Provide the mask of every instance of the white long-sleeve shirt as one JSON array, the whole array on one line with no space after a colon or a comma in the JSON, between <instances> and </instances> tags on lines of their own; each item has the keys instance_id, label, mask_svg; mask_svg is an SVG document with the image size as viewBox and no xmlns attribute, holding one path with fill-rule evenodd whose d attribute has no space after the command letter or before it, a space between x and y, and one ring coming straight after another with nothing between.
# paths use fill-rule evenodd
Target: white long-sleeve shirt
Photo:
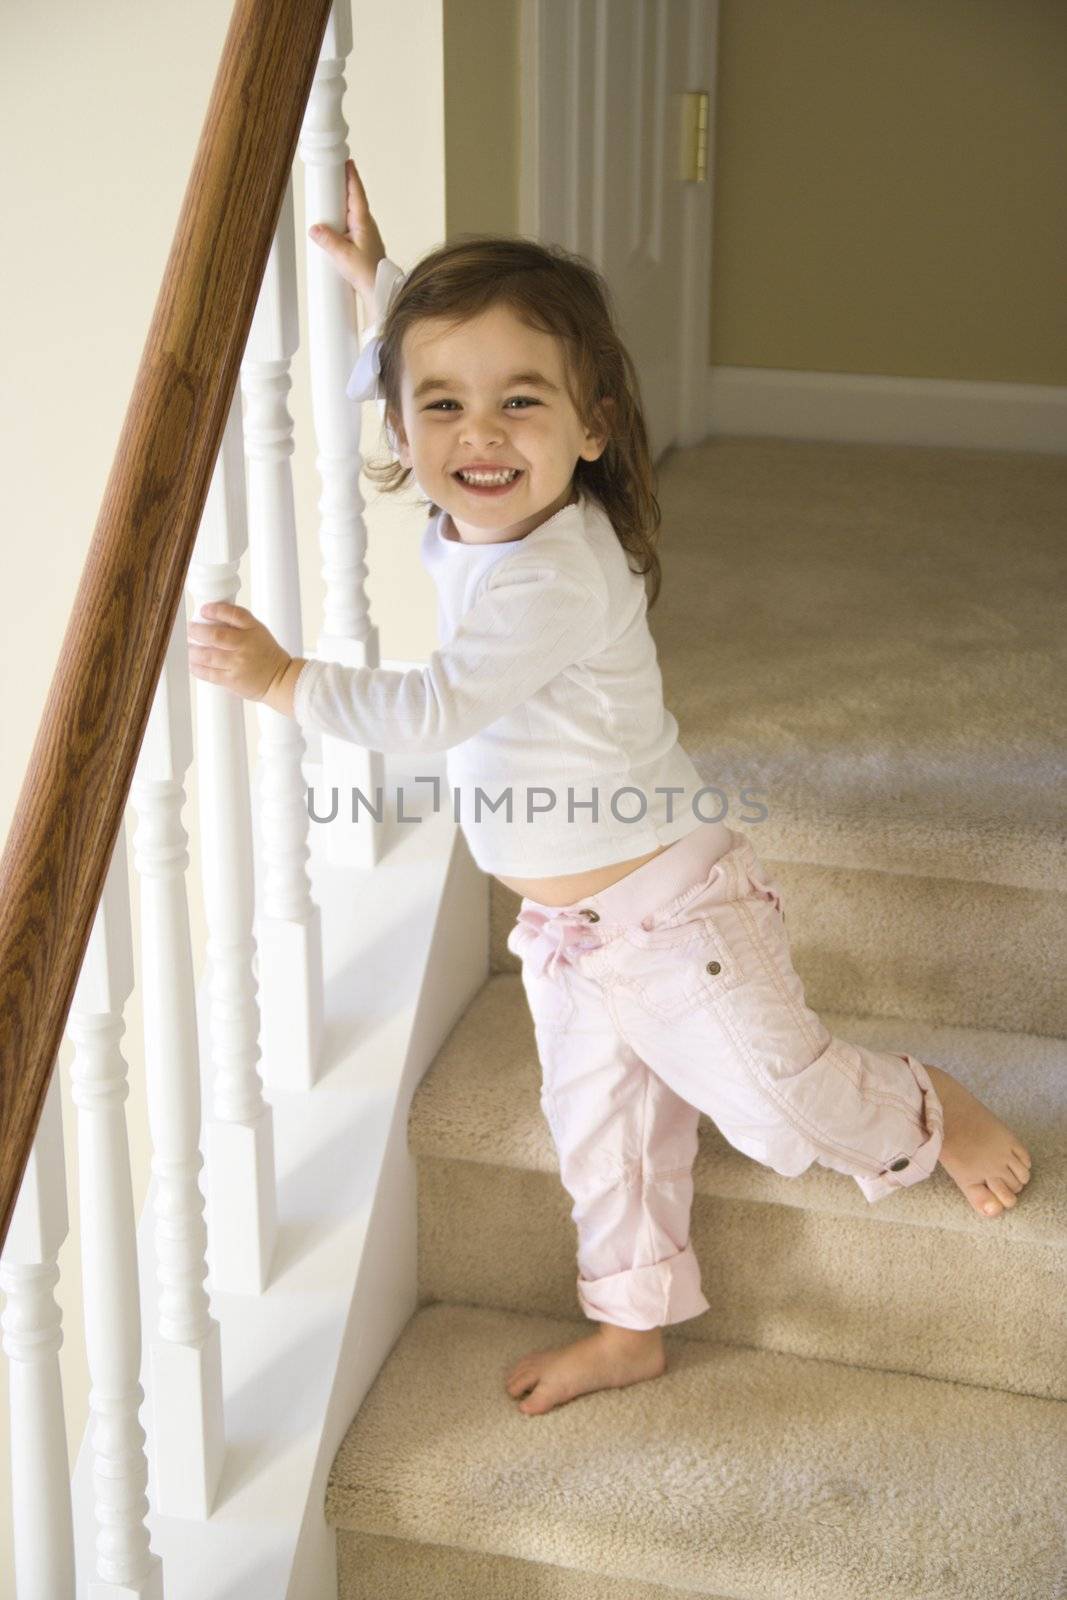
<instances>
[{"instance_id":1,"label":"white long-sleeve shirt","mask_svg":"<svg viewBox=\"0 0 1067 1600\"><path fill-rule=\"evenodd\" d=\"M595 497L579 489L578 498L521 539L491 543L463 543L443 510L427 521L420 553L437 586L440 644L425 666L403 670L357 667L310 659L300 671L293 693L297 723L382 752L445 751L450 807L481 870L510 877L550 877L628 860L675 841L707 819L692 796L706 785L678 740L677 720L663 705L661 674L647 620L644 578L634 572L607 515Z\"/></svg>"}]
</instances>

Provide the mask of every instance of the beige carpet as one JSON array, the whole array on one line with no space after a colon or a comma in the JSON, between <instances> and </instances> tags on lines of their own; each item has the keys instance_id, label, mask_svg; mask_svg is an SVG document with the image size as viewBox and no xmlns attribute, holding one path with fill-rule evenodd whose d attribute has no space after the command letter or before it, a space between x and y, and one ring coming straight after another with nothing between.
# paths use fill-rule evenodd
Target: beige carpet
<instances>
[{"instance_id":1,"label":"beige carpet","mask_svg":"<svg viewBox=\"0 0 1067 1600\"><path fill-rule=\"evenodd\" d=\"M697 1341L676 1341L668 1372L653 1382L591 1395L539 1417L525 1417L502 1397L502 1372L527 1349L582 1335L586 1324L462 1305L436 1305L421 1311L396 1347L338 1455L327 1496L327 1519L364 1532L553 1565L569 1572L568 1597L607 1593L596 1583L610 1572L625 1594L645 1597L648 1582L697 1594L803 1600L828 1597L974 1595L991 1600L1054 1599L1063 1570L1056 1555L1067 1532L1062 1496L1067 1459L1063 1403ZM341 1594L461 1595L461 1587L361 1588L358 1540L345 1559L353 1581ZM489 1568L477 1593L503 1595Z\"/></svg>"},{"instance_id":2,"label":"beige carpet","mask_svg":"<svg viewBox=\"0 0 1067 1600\"><path fill-rule=\"evenodd\" d=\"M1067 458L1042 455L728 438L673 455L662 464L664 590L650 617L659 648L667 698L702 776L726 789L733 819L743 785L761 789L770 817L748 829L772 856L1067 890Z\"/></svg>"},{"instance_id":3,"label":"beige carpet","mask_svg":"<svg viewBox=\"0 0 1067 1600\"><path fill-rule=\"evenodd\" d=\"M724 439L672 457L662 467L664 593L652 616L668 698L699 768L728 791L731 824L747 834L785 888L790 945L809 1000L838 1035L934 1060L959 1076L1017 1130L1032 1152L1035 1173L1018 1207L992 1223L976 1216L945 1172L871 1207L848 1178L818 1166L790 1181L742 1156L703 1118L691 1234L711 1311L667 1331L668 1371L656 1381L586 1396L541 1417L523 1417L502 1385L517 1356L589 1332L575 1300L574 1226L538 1101L539 1066L515 962L503 945L518 900L493 887L490 979L446 1042L413 1101L408 1139L419 1166L419 1305L349 1429L330 1476L325 1514L337 1531L342 1599L662 1600L679 1593L744 1600L1067 1600L1067 874L1063 790L1067 727L1067 462L1043 456ZM738 790L763 786L768 820L747 823Z\"/></svg>"}]
</instances>

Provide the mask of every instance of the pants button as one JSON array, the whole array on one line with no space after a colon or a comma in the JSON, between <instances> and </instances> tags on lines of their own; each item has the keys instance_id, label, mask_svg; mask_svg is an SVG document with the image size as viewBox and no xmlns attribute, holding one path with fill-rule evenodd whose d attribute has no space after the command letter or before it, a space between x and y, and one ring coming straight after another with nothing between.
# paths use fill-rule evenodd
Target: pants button
<instances>
[{"instance_id":1,"label":"pants button","mask_svg":"<svg viewBox=\"0 0 1067 1600\"><path fill-rule=\"evenodd\" d=\"M889 1168L890 1171L901 1171L909 1165L909 1158L900 1158L892 1163Z\"/></svg>"},{"instance_id":2,"label":"pants button","mask_svg":"<svg viewBox=\"0 0 1067 1600\"><path fill-rule=\"evenodd\" d=\"M579 914L585 917L591 922L597 922L600 920L599 915L596 911L589 908L581 908Z\"/></svg>"}]
</instances>

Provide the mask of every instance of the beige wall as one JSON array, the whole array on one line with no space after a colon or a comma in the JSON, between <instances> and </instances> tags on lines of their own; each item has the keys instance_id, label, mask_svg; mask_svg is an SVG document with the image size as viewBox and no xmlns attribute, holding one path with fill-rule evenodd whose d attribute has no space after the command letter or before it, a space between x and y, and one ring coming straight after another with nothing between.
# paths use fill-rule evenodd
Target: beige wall
<instances>
[{"instance_id":1,"label":"beige wall","mask_svg":"<svg viewBox=\"0 0 1067 1600\"><path fill-rule=\"evenodd\" d=\"M493 231L512 235L518 232L520 109L518 88L520 4L515 0L444 0L445 108L447 227L449 239L463 232Z\"/></svg>"},{"instance_id":2,"label":"beige wall","mask_svg":"<svg viewBox=\"0 0 1067 1600\"><path fill-rule=\"evenodd\" d=\"M769 0L722 0L716 130L714 245L710 361L732 366L1058 385L1067 383L1067 298L1062 290L1067 243L1067 5L1055 0Z\"/></svg>"}]
</instances>

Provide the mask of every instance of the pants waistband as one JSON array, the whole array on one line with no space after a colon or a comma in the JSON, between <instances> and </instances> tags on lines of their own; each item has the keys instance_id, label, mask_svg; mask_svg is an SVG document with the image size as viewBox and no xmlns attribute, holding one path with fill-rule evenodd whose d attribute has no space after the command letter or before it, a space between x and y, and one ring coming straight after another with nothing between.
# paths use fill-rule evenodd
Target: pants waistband
<instances>
[{"instance_id":1,"label":"pants waistband","mask_svg":"<svg viewBox=\"0 0 1067 1600\"><path fill-rule=\"evenodd\" d=\"M700 824L649 861L604 889L563 906L548 906L525 897L522 905L545 913L548 918L565 917L584 908L595 910L604 922L636 923L674 899L706 872L729 850L743 843L744 836L719 821Z\"/></svg>"}]
</instances>

